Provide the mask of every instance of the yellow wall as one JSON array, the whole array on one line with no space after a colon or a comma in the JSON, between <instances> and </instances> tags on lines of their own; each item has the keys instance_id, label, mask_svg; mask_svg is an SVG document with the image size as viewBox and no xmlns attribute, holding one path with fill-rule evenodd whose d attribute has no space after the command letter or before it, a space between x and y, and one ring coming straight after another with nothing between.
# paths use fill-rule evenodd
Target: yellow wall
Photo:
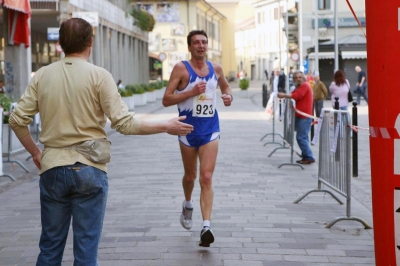
<instances>
[{"instance_id":1,"label":"yellow wall","mask_svg":"<svg viewBox=\"0 0 400 266\"><path fill-rule=\"evenodd\" d=\"M181 36L172 34L172 28L175 22L156 22L153 32L149 34L149 53L156 55L164 52L167 56L163 64L162 78L168 80L171 72L176 63L181 61L190 59L190 55L187 46L187 35L191 30L198 29L197 22L197 14L200 14L216 24L221 19L221 25L220 34L221 44L216 40L210 40L208 56L209 54L209 60L222 64L225 76L229 76L229 71L235 71L236 59L235 60L234 18L229 18L233 21L225 21L224 17L235 12L234 5L225 8L223 13L213 5L211 7L209 3L204 1L192 0L184 2L167 2L170 4L179 3L179 21L184 27L184 34ZM172 51L166 50L162 43L162 39L174 39L176 49ZM156 4L161 2L152 2L141 2L144 4L154 4L154 16L157 21L157 13ZM158 42L157 49L152 49L152 44L154 41L154 36L158 36Z\"/></svg>"},{"instance_id":2,"label":"yellow wall","mask_svg":"<svg viewBox=\"0 0 400 266\"><path fill-rule=\"evenodd\" d=\"M222 21L221 33L222 55L222 66L225 76L229 76L229 72L232 71L237 72L236 69L237 67L235 51L236 50L235 45L235 23L236 17L235 17L237 5L236 3L218 3L208 2L226 17L226 19Z\"/></svg>"}]
</instances>

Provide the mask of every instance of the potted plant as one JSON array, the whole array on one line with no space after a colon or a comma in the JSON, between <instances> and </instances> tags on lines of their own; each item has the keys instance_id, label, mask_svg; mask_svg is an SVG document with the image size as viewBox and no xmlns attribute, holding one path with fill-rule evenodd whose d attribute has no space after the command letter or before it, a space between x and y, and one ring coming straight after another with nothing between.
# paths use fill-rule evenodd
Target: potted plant
<instances>
[{"instance_id":1,"label":"potted plant","mask_svg":"<svg viewBox=\"0 0 400 266\"><path fill-rule=\"evenodd\" d=\"M153 83L155 87L156 94L156 98L158 99L162 99L164 95L163 85L161 81L158 81Z\"/></svg>"},{"instance_id":2,"label":"potted plant","mask_svg":"<svg viewBox=\"0 0 400 266\"><path fill-rule=\"evenodd\" d=\"M133 95L131 91L126 88L129 86L126 86L125 89L123 89L119 88L118 91L120 93L122 101L127 105L129 110L133 110L134 108L134 100L132 96Z\"/></svg>"},{"instance_id":3,"label":"potted plant","mask_svg":"<svg viewBox=\"0 0 400 266\"><path fill-rule=\"evenodd\" d=\"M126 89L129 89L133 95L134 105L137 106L142 106L146 105L147 101L147 97L145 93L146 92L144 88L143 89L141 85L128 85L130 86Z\"/></svg>"},{"instance_id":4,"label":"potted plant","mask_svg":"<svg viewBox=\"0 0 400 266\"><path fill-rule=\"evenodd\" d=\"M145 90L146 92L147 102L153 103L151 102L156 102L156 98L155 85L151 83L152 84L141 84L141 85Z\"/></svg>"},{"instance_id":5,"label":"potted plant","mask_svg":"<svg viewBox=\"0 0 400 266\"><path fill-rule=\"evenodd\" d=\"M246 98L248 97L248 90L247 92L249 85L249 80L246 78L242 78L244 79L240 79L239 83L239 87L241 90L241 97Z\"/></svg>"},{"instance_id":6,"label":"potted plant","mask_svg":"<svg viewBox=\"0 0 400 266\"><path fill-rule=\"evenodd\" d=\"M161 81L160 81L162 88L161 87L162 93L162 95L164 95L166 88L168 84L168 81L167 80L163 80Z\"/></svg>"}]
</instances>

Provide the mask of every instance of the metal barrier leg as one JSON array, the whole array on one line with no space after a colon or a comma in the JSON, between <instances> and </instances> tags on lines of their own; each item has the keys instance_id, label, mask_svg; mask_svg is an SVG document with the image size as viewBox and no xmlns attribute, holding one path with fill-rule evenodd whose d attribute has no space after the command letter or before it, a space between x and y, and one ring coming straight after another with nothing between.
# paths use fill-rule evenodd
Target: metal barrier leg
<instances>
[{"instance_id":1,"label":"metal barrier leg","mask_svg":"<svg viewBox=\"0 0 400 266\"><path fill-rule=\"evenodd\" d=\"M265 146L269 144L276 144L281 146L282 148L283 144L277 142L271 141L273 142L268 142L264 143L263 147L264 146Z\"/></svg>"},{"instance_id":2,"label":"metal barrier leg","mask_svg":"<svg viewBox=\"0 0 400 266\"><path fill-rule=\"evenodd\" d=\"M0 175L0 177L8 177L13 181L15 181L15 179L12 175L4 174L2 175Z\"/></svg>"},{"instance_id":3,"label":"metal barrier leg","mask_svg":"<svg viewBox=\"0 0 400 266\"><path fill-rule=\"evenodd\" d=\"M16 163L22 167L28 174L29 172L29 170L20 162L16 160L11 160L10 155L11 157L11 146L12 132L11 127L9 127L8 144L8 151L7 160L2 162L5 163Z\"/></svg>"},{"instance_id":4,"label":"metal barrier leg","mask_svg":"<svg viewBox=\"0 0 400 266\"><path fill-rule=\"evenodd\" d=\"M364 225L364 228L367 229L372 229L372 227L368 225L368 223L364 220L362 218L356 217L352 217L340 216L342 217L338 217L327 225L325 228L330 228L337 222L343 220L350 220L357 221Z\"/></svg>"},{"instance_id":5,"label":"metal barrier leg","mask_svg":"<svg viewBox=\"0 0 400 266\"><path fill-rule=\"evenodd\" d=\"M3 163L15 163L22 167L28 174L30 172L22 163L16 160L10 160L6 161L3 161Z\"/></svg>"},{"instance_id":6,"label":"metal barrier leg","mask_svg":"<svg viewBox=\"0 0 400 266\"><path fill-rule=\"evenodd\" d=\"M275 142L275 135L280 136L283 140L283 136L281 134L277 133L275 133L275 102L273 99L273 105L272 110L273 108L273 113L272 118L273 116L272 125L272 133L268 133L261 138L260 141L261 141L266 137L270 135L272 135L272 142L268 142L263 145L264 146L266 146L268 144L277 144L281 146L284 146L281 143ZM276 96L271 96L274 97Z\"/></svg>"},{"instance_id":7,"label":"metal barrier leg","mask_svg":"<svg viewBox=\"0 0 400 266\"><path fill-rule=\"evenodd\" d=\"M328 190L314 189L316 190L311 190L309 191L305 194L293 202L294 204L298 204L300 201L313 192L322 192L330 194L339 204L343 205L344 203L334 194L330 191Z\"/></svg>"},{"instance_id":8,"label":"metal barrier leg","mask_svg":"<svg viewBox=\"0 0 400 266\"><path fill-rule=\"evenodd\" d=\"M301 165L296 163L284 163L278 166L278 168L279 168L283 167L281 166L290 165L298 166L303 169L301 170L304 170L304 167Z\"/></svg>"},{"instance_id":9,"label":"metal barrier leg","mask_svg":"<svg viewBox=\"0 0 400 266\"><path fill-rule=\"evenodd\" d=\"M282 146L284 147L279 147L274 149L268 156L269 157L271 157L273 153L277 150L282 149L289 149L289 147L288 147Z\"/></svg>"}]
</instances>

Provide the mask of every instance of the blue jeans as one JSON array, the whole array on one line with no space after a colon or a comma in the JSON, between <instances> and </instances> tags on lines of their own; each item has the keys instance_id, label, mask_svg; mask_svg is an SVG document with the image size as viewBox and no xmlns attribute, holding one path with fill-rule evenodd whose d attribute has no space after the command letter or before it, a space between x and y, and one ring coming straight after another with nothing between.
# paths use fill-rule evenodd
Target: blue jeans
<instances>
[{"instance_id":1,"label":"blue jeans","mask_svg":"<svg viewBox=\"0 0 400 266\"><path fill-rule=\"evenodd\" d=\"M318 117L320 117L321 110L323 109L324 100L314 100L314 107L315 115Z\"/></svg>"},{"instance_id":2,"label":"blue jeans","mask_svg":"<svg viewBox=\"0 0 400 266\"><path fill-rule=\"evenodd\" d=\"M48 170L41 174L40 179L40 191L42 231L39 246L41 251L38 257L36 266L57 266L61 265L62 258L72 217L74 266L95 266L99 265L97 260L98 248L101 236L108 191L108 179L106 173L94 167L78 163L73 165L57 167Z\"/></svg>"},{"instance_id":3,"label":"blue jeans","mask_svg":"<svg viewBox=\"0 0 400 266\"><path fill-rule=\"evenodd\" d=\"M357 103L360 104L361 96L362 95L367 103L368 103L368 97L366 92L367 86L365 83L360 87L359 88L359 92L355 93L357 94Z\"/></svg>"},{"instance_id":4,"label":"blue jeans","mask_svg":"<svg viewBox=\"0 0 400 266\"><path fill-rule=\"evenodd\" d=\"M297 141L298 145L302 152L302 156L303 160L315 160L312 153L310 146L309 139L309 135L308 137L311 128L312 120L311 118L300 118L296 117L295 120L295 129L297 133L296 136Z\"/></svg>"}]
</instances>

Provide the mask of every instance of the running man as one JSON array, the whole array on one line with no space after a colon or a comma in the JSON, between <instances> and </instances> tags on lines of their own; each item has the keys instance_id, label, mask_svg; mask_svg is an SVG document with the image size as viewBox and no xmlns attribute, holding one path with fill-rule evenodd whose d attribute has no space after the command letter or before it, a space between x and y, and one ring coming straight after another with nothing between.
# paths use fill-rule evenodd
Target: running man
<instances>
[{"instance_id":1,"label":"running man","mask_svg":"<svg viewBox=\"0 0 400 266\"><path fill-rule=\"evenodd\" d=\"M221 66L206 60L206 56L208 48L208 36L203 30L192 30L187 37L188 50L191 54L191 60L179 62L174 67L162 101L164 106L178 105L179 116L186 115L186 119L182 121L194 126L194 130L186 136L178 136L184 169L182 184L185 198L182 205L182 213L180 217L180 222L185 229L190 229L192 225L192 219L193 205L192 194L197 173L197 159L200 164L200 205L202 213L203 222L201 230L199 246L208 247L214 242L214 236L210 224L213 200L212 177L215 168L220 134L218 114L216 107L216 91L218 84L222 92L221 97L225 106L230 106L233 99L231 89L224 76Z\"/></svg>"}]
</instances>

